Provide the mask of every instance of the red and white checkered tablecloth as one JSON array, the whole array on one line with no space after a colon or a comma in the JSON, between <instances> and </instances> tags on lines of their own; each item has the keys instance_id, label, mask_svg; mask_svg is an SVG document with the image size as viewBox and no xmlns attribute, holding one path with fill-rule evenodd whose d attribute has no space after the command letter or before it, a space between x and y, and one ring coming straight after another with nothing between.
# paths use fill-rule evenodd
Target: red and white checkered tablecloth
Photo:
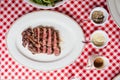
<instances>
[{"instance_id":1,"label":"red and white checkered tablecloth","mask_svg":"<svg viewBox=\"0 0 120 80\"><path fill-rule=\"evenodd\" d=\"M89 40L91 33L99 29L104 31L109 35L110 41L106 47L102 49L96 49L90 44L86 44L83 51L79 57L74 63L71 63L71 65L69 65L62 69L51 71L46 72L42 71L33 70L26 67L20 64L13 59L10 55L7 49L6 44L5 38L6 34L10 28L12 23L21 16L30 12L36 11L42 9L36 8L26 3L22 0L0 0L0 80L68 80L72 77L79 77L83 80L112 80L112 79L116 74L120 73L120 29L115 23L110 15L109 14L109 19L107 23L103 26L96 27L95 25L90 22L92 21L83 21L83 19L87 19L89 15L91 10L97 6L99 6L103 7L108 10L106 0L70 0L63 5L57 8L50 10L53 10L66 14L72 18L79 24L80 24L84 32L87 41L88 40ZM99 53L108 58L110 62L110 66L104 70L86 70L85 67L87 63L88 56L89 56L94 53L96 54L100 54Z\"/></svg>"}]
</instances>

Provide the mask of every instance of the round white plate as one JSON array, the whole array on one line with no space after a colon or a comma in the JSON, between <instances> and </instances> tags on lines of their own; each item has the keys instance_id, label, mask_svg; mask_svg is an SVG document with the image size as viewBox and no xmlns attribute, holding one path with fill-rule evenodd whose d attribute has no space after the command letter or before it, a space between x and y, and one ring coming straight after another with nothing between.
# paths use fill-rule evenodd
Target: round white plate
<instances>
[{"instance_id":1,"label":"round white plate","mask_svg":"<svg viewBox=\"0 0 120 80\"><path fill-rule=\"evenodd\" d=\"M85 45L81 42L84 41L84 35L82 29L80 27L74 20L67 16L63 14L53 11L39 11L35 12L29 13L23 16L14 22L9 31L7 37L7 43L8 49L13 58L15 58L15 60L24 65L33 69L42 70L52 70L64 67L68 65L74 61L78 56L80 56L82 50L84 46ZM23 47L22 44L22 37L21 33L27 28L31 26L34 27L38 26L39 25L43 25L52 26L57 30L59 31L60 35L61 42L60 43L61 48L61 52L59 56L51 55L41 54L37 54L33 55L28 49Z\"/></svg>"},{"instance_id":2,"label":"round white plate","mask_svg":"<svg viewBox=\"0 0 120 80\"><path fill-rule=\"evenodd\" d=\"M66 2L70 0L64 0L59 2L54 5L56 6L52 6L48 5L50 6L46 6L38 4L37 4L29 0L23 0L26 2L34 6L35 7L45 9L55 8L60 6L61 5L62 5Z\"/></svg>"},{"instance_id":3,"label":"round white plate","mask_svg":"<svg viewBox=\"0 0 120 80\"><path fill-rule=\"evenodd\" d=\"M113 78L113 80L120 80L120 72L118 75Z\"/></svg>"},{"instance_id":4,"label":"round white plate","mask_svg":"<svg viewBox=\"0 0 120 80\"><path fill-rule=\"evenodd\" d=\"M120 26L120 0L107 0L108 6L113 17L119 26Z\"/></svg>"}]
</instances>

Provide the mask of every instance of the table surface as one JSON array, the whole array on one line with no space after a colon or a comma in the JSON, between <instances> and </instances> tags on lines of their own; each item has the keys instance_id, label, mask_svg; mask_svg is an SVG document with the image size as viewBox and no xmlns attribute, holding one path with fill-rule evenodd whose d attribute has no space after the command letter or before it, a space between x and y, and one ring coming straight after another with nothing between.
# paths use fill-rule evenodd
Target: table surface
<instances>
[{"instance_id":1,"label":"table surface","mask_svg":"<svg viewBox=\"0 0 120 80\"><path fill-rule=\"evenodd\" d=\"M96 26L90 21L84 21L84 19L87 19L89 15L91 10L96 7L101 6L99 7L103 7L108 10L106 0L70 0L63 5L57 8L50 10L53 10L66 14L75 20L82 28L84 32L87 41L88 40L90 39L90 35L96 30L101 30L105 31L108 35L110 39L109 43L108 44L105 48L101 49L96 49L90 44L86 44L83 51L80 56L76 59L74 63L72 63L64 68L58 70L50 71L47 72L34 70L28 68L20 64L13 59L10 55L7 49L6 45L5 36L8 31L10 28L12 23L21 16L30 12L41 10L42 9L36 8L26 3L22 0L0 0L0 79L3 80L68 80L72 77L79 77L83 80L112 80L112 79L116 74L120 73L120 29L115 23L113 19L110 14L109 17L108 22L103 26ZM104 70L86 70L85 67L87 63L88 56L92 55L93 54L100 54L108 58L110 62L110 65Z\"/></svg>"}]
</instances>

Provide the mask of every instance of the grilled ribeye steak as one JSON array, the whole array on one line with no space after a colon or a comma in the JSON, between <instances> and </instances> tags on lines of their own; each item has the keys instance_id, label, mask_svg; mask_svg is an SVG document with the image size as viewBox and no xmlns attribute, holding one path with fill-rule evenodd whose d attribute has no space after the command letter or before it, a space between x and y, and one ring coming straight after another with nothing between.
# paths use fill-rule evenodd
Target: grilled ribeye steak
<instances>
[{"instance_id":1,"label":"grilled ribeye steak","mask_svg":"<svg viewBox=\"0 0 120 80\"><path fill-rule=\"evenodd\" d=\"M55 54L56 56L60 54L61 50L60 45L60 37L59 32L52 27L47 26L43 27L45 26L38 26L34 28L28 28L22 32L22 44L23 46L28 48L33 54L45 53L50 54Z\"/></svg>"}]
</instances>

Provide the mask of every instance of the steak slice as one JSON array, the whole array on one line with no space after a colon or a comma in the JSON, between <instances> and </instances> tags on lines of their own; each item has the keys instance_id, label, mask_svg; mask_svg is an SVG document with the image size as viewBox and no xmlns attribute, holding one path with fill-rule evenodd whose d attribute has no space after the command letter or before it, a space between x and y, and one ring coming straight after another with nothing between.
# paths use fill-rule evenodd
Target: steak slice
<instances>
[{"instance_id":1,"label":"steak slice","mask_svg":"<svg viewBox=\"0 0 120 80\"><path fill-rule=\"evenodd\" d=\"M43 32L42 41L41 39L43 46L43 53L47 53L47 45L46 47L47 43L47 36L48 36L47 32L48 32L46 27L42 28Z\"/></svg>"},{"instance_id":2,"label":"steak slice","mask_svg":"<svg viewBox=\"0 0 120 80\"><path fill-rule=\"evenodd\" d=\"M52 29L50 28L48 28L48 34L47 32L48 36L48 37L47 50L47 54L52 54L52 48L51 44L52 34Z\"/></svg>"},{"instance_id":3,"label":"steak slice","mask_svg":"<svg viewBox=\"0 0 120 80\"><path fill-rule=\"evenodd\" d=\"M61 50L59 44L60 41L58 32L56 31L54 31L54 44L53 48L54 52L53 53L57 56L60 54Z\"/></svg>"},{"instance_id":4,"label":"steak slice","mask_svg":"<svg viewBox=\"0 0 120 80\"><path fill-rule=\"evenodd\" d=\"M26 30L22 32L22 40L23 42L22 44L25 48L26 46L29 42L28 36L32 36L33 34L32 30L33 29L30 28L26 29Z\"/></svg>"}]
</instances>

